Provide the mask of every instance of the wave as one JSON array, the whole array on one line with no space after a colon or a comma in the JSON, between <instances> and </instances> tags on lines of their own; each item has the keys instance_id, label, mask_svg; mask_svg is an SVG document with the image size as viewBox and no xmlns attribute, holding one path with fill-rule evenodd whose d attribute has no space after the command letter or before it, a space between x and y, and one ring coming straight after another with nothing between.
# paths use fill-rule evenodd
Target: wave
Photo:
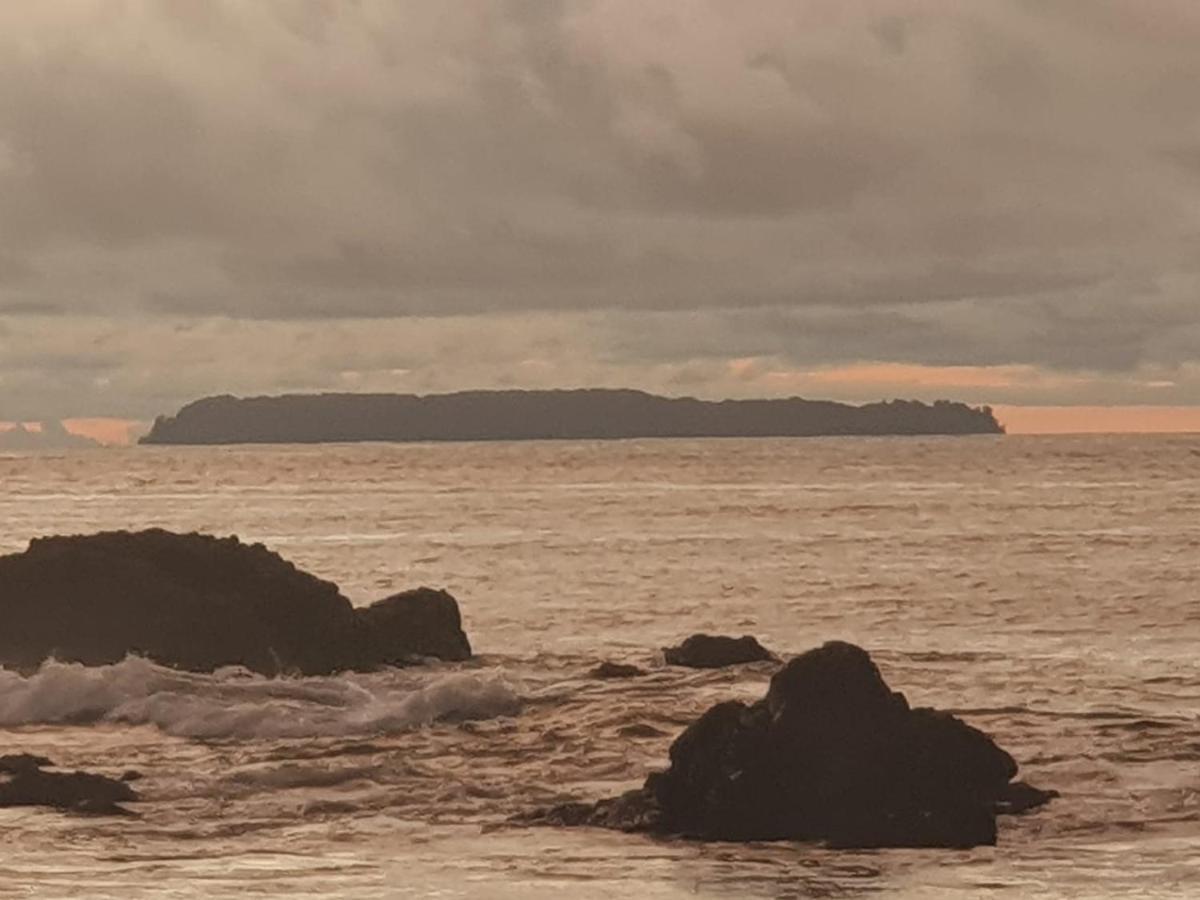
<instances>
[{"instance_id":1,"label":"wave","mask_svg":"<svg viewBox=\"0 0 1200 900\"><path fill-rule=\"evenodd\" d=\"M483 673L409 669L396 669L373 673L347 673L331 677L265 678L236 666L205 674L176 671L133 656L118 663L95 667L50 661L28 677L0 668L0 727L52 724L116 723L154 726L172 736L202 739L272 739L387 734L442 721L492 718L517 712L521 698L498 672Z\"/></svg>"}]
</instances>

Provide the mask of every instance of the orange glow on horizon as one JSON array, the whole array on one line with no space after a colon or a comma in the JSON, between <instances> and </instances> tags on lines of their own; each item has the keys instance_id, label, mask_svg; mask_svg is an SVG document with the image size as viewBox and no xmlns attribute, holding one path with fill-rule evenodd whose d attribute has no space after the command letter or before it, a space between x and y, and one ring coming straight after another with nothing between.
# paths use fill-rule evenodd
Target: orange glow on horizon
<instances>
[{"instance_id":1,"label":"orange glow on horizon","mask_svg":"<svg viewBox=\"0 0 1200 900\"><path fill-rule=\"evenodd\" d=\"M63 425L68 431L91 439L106 445L124 445L131 444L141 423L133 420L103 417L64 418Z\"/></svg>"},{"instance_id":2,"label":"orange glow on horizon","mask_svg":"<svg viewBox=\"0 0 1200 900\"><path fill-rule=\"evenodd\" d=\"M1005 405L993 407L996 417L1012 434L1153 433L1200 433L1200 407L1185 406L1026 406Z\"/></svg>"}]
</instances>

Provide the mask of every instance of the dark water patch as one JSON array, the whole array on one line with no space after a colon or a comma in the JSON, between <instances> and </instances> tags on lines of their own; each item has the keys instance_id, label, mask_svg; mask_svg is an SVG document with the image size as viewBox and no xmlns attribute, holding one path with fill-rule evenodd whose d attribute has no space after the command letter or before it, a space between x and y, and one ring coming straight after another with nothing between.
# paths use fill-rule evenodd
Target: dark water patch
<instances>
[{"instance_id":1,"label":"dark water patch","mask_svg":"<svg viewBox=\"0 0 1200 900\"><path fill-rule=\"evenodd\" d=\"M1152 727L1178 728L1194 724L1194 720L1185 718L1157 720L1143 718L1140 712L1133 710L1084 710L1080 711L1047 709L1042 709L1020 706L1003 706L999 707L964 707L950 708L946 710L958 716L1022 716L1079 721L1108 722L1109 726L1097 725L1097 729L1112 728L1127 728L1153 722Z\"/></svg>"},{"instance_id":2,"label":"dark water patch","mask_svg":"<svg viewBox=\"0 0 1200 900\"><path fill-rule=\"evenodd\" d=\"M1123 731L1142 732L1160 730L1178 730L1184 723L1180 721L1167 721L1145 718L1139 718L1126 721L1116 721L1104 722L1095 726L1096 730L1103 732L1110 731Z\"/></svg>"},{"instance_id":3,"label":"dark water patch","mask_svg":"<svg viewBox=\"0 0 1200 900\"><path fill-rule=\"evenodd\" d=\"M1200 761L1200 745L1194 745L1188 749L1171 751L1154 750L1150 751L1123 751L1097 754L1096 759L1121 764L1144 764L1168 761L1175 762L1191 762Z\"/></svg>"},{"instance_id":4,"label":"dark water patch","mask_svg":"<svg viewBox=\"0 0 1200 900\"><path fill-rule=\"evenodd\" d=\"M875 654L885 659L890 656L902 658L913 662L924 663L970 663L984 661L1002 661L1008 658L1005 654L985 651L883 651Z\"/></svg>"},{"instance_id":5,"label":"dark water patch","mask_svg":"<svg viewBox=\"0 0 1200 900\"><path fill-rule=\"evenodd\" d=\"M334 767L319 767L296 765L285 765L276 767L261 767L241 770L230 774L222 781L246 788L266 791L340 786L352 782L364 780L374 780L379 774L379 768L358 766L340 768Z\"/></svg>"},{"instance_id":6,"label":"dark water patch","mask_svg":"<svg viewBox=\"0 0 1200 900\"><path fill-rule=\"evenodd\" d=\"M669 736L669 733L648 724L640 722L624 726L618 729L618 735L622 737L637 738L660 738Z\"/></svg>"},{"instance_id":7,"label":"dark water patch","mask_svg":"<svg viewBox=\"0 0 1200 900\"><path fill-rule=\"evenodd\" d=\"M1142 683L1148 685L1173 684L1185 687L1193 687L1200 686L1200 679L1195 676L1173 675L1161 675L1143 679Z\"/></svg>"},{"instance_id":8,"label":"dark water patch","mask_svg":"<svg viewBox=\"0 0 1200 900\"><path fill-rule=\"evenodd\" d=\"M289 743L285 746L273 748L263 754L262 759L267 760L311 760L359 756L377 755L386 751L386 747L381 744L369 742L353 742L324 746L311 747L306 744Z\"/></svg>"},{"instance_id":9,"label":"dark water patch","mask_svg":"<svg viewBox=\"0 0 1200 900\"><path fill-rule=\"evenodd\" d=\"M305 802L300 810L300 815L307 819L321 819L333 817L338 817L373 811L369 808L364 808L364 804L348 801L321 799Z\"/></svg>"}]
</instances>

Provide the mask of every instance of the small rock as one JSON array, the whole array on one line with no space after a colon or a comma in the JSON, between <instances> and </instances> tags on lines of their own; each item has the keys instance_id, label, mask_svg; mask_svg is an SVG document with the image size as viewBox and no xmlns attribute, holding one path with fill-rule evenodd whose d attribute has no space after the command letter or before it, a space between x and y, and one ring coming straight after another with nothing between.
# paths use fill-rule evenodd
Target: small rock
<instances>
[{"instance_id":1,"label":"small rock","mask_svg":"<svg viewBox=\"0 0 1200 900\"><path fill-rule=\"evenodd\" d=\"M134 815L119 804L139 799L137 793L123 781L88 772L43 772L42 767L52 765L51 761L43 757L20 754L0 758L0 771L10 776L5 780L0 780L0 807L29 806L43 806L61 810L94 815Z\"/></svg>"},{"instance_id":2,"label":"small rock","mask_svg":"<svg viewBox=\"0 0 1200 900\"><path fill-rule=\"evenodd\" d=\"M737 638L696 634L689 637L676 647L664 648L664 656L667 664L696 668L717 668L737 664L777 659L753 637L748 635Z\"/></svg>"},{"instance_id":3,"label":"small rock","mask_svg":"<svg viewBox=\"0 0 1200 900\"><path fill-rule=\"evenodd\" d=\"M620 679L644 676L647 672L635 665L608 661L603 661L590 671L590 676L599 679Z\"/></svg>"},{"instance_id":4,"label":"small rock","mask_svg":"<svg viewBox=\"0 0 1200 900\"><path fill-rule=\"evenodd\" d=\"M462 661L471 658L472 651L467 637L462 628L460 612L455 598L445 590L422 587L392 595L355 611L364 626L369 657L378 664L387 665L402 664L418 657L434 657L450 661Z\"/></svg>"}]
</instances>

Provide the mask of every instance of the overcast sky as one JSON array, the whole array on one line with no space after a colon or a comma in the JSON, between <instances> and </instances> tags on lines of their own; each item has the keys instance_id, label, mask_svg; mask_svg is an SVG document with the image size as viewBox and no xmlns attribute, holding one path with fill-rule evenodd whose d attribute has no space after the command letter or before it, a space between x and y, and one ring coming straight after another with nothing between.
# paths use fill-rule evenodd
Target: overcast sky
<instances>
[{"instance_id":1,"label":"overcast sky","mask_svg":"<svg viewBox=\"0 0 1200 900\"><path fill-rule=\"evenodd\" d=\"M327 390L429 391L467 387L610 385L705 396L800 394L858 400L898 395L1026 404L1200 404L1200 5L1193 0L979 0L577 2L452 0L44 0L0 4L0 420L99 415L146 418L204 394Z\"/></svg>"}]
</instances>

